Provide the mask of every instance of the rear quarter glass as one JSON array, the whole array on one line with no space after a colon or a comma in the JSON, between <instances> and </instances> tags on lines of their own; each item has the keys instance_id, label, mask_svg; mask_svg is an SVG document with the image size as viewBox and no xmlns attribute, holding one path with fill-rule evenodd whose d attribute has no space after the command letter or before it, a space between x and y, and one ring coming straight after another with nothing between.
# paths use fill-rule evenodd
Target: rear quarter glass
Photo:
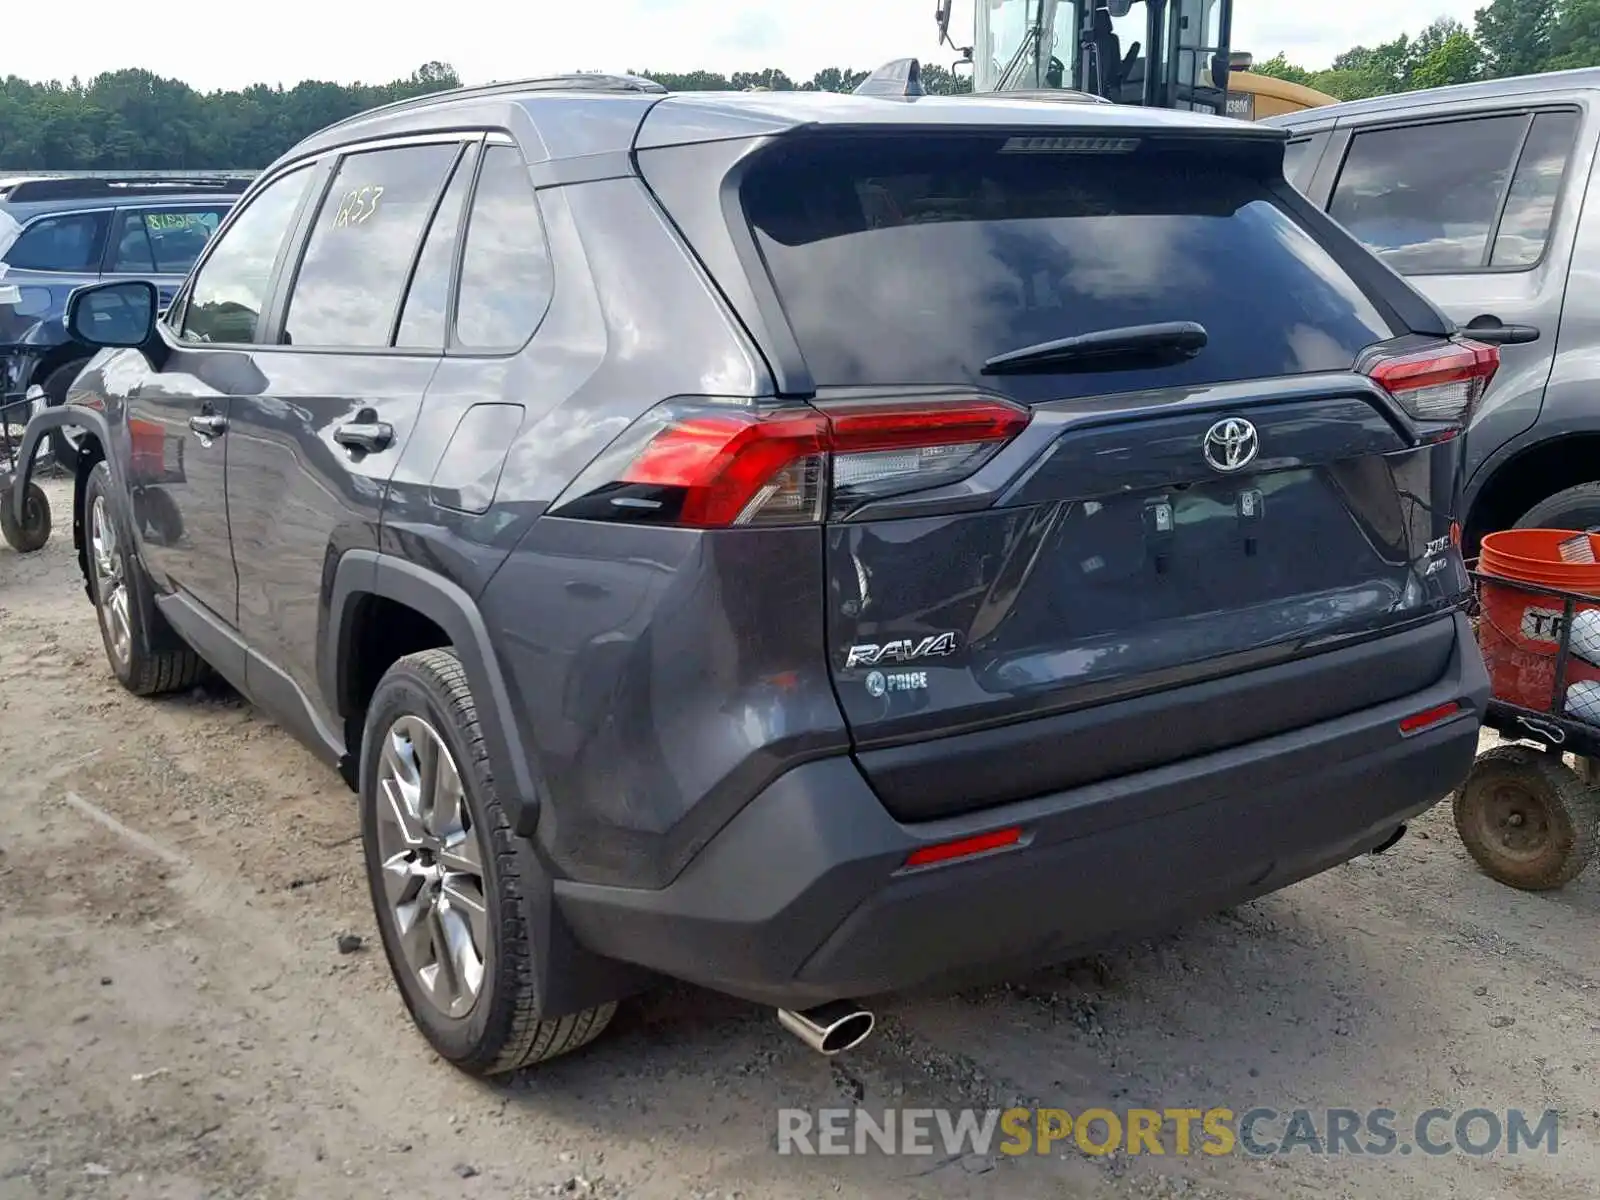
<instances>
[{"instance_id":1,"label":"rear quarter glass","mask_svg":"<svg viewBox=\"0 0 1600 1200\"><path fill-rule=\"evenodd\" d=\"M1274 194L1283 184L1277 145L1144 139L1113 152L1022 152L1008 135L797 135L781 140L750 162L740 186L744 211L804 358L819 387L975 383L1028 402L1143 389L1349 369L1363 348L1403 333ZM1094 330L1171 321L1199 321L1210 335L1204 351L1184 363L1112 372L985 378L981 366L993 355Z\"/></svg>"}]
</instances>

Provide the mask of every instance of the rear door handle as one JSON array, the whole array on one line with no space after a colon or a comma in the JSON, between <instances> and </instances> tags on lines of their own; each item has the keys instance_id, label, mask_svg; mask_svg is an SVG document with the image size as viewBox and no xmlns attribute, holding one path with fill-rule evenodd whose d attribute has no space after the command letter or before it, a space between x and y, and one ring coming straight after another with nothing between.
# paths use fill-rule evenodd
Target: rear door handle
<instances>
[{"instance_id":1,"label":"rear door handle","mask_svg":"<svg viewBox=\"0 0 1600 1200\"><path fill-rule=\"evenodd\" d=\"M203 414L189 418L188 424L191 431L205 438L213 438L221 435L226 432L228 425L226 418L215 414Z\"/></svg>"},{"instance_id":2,"label":"rear door handle","mask_svg":"<svg viewBox=\"0 0 1600 1200\"><path fill-rule=\"evenodd\" d=\"M1479 316L1466 326L1463 332L1473 339L1489 344L1500 345L1527 344L1537 341L1541 335L1539 329L1531 325L1505 324L1492 316Z\"/></svg>"},{"instance_id":3,"label":"rear door handle","mask_svg":"<svg viewBox=\"0 0 1600 1200\"><path fill-rule=\"evenodd\" d=\"M352 450L359 450L366 453L376 453L388 447L394 441L394 430L391 424L374 420L352 422L339 425L334 429L334 441Z\"/></svg>"}]
</instances>

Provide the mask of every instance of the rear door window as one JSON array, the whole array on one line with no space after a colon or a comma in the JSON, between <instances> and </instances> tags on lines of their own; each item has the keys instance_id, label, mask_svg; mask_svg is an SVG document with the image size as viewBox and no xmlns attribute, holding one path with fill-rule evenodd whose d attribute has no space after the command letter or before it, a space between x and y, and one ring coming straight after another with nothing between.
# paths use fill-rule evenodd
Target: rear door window
<instances>
[{"instance_id":1,"label":"rear door window","mask_svg":"<svg viewBox=\"0 0 1600 1200\"><path fill-rule=\"evenodd\" d=\"M5 255L5 264L21 270L98 274L111 215L109 211L44 216L26 226Z\"/></svg>"},{"instance_id":2,"label":"rear door window","mask_svg":"<svg viewBox=\"0 0 1600 1200\"><path fill-rule=\"evenodd\" d=\"M109 271L120 273L187 274L226 213L223 207L159 209L128 211L121 213L117 239L113 246Z\"/></svg>"},{"instance_id":3,"label":"rear door window","mask_svg":"<svg viewBox=\"0 0 1600 1200\"><path fill-rule=\"evenodd\" d=\"M472 145L457 166L432 221L409 286L395 343L400 349L443 350L453 268L465 198L471 187L478 148Z\"/></svg>"},{"instance_id":4,"label":"rear door window","mask_svg":"<svg viewBox=\"0 0 1600 1200\"><path fill-rule=\"evenodd\" d=\"M388 346L392 326L427 223L460 149L458 142L397 147L352 154L343 160L317 215L291 294L284 329L284 342L299 346L370 348Z\"/></svg>"},{"instance_id":5,"label":"rear door window","mask_svg":"<svg viewBox=\"0 0 1600 1200\"><path fill-rule=\"evenodd\" d=\"M795 138L756 162L741 187L745 211L807 365L819 386L980 383L1031 400L1349 368L1362 348L1398 333L1366 293L1272 194L1277 146L1173 148L1145 143L1131 153L1036 152L1029 140L988 136ZM1193 320L1207 328L1208 344L1197 356L1176 365L1038 377L982 375L985 360L1006 352L1095 330Z\"/></svg>"},{"instance_id":6,"label":"rear door window","mask_svg":"<svg viewBox=\"0 0 1600 1200\"><path fill-rule=\"evenodd\" d=\"M1531 266L1542 260L1562 183L1578 130L1577 112L1548 112L1537 115L1520 156L1496 235L1490 262L1491 268L1515 268Z\"/></svg>"},{"instance_id":7,"label":"rear door window","mask_svg":"<svg viewBox=\"0 0 1600 1200\"><path fill-rule=\"evenodd\" d=\"M1542 256L1562 172L1577 132L1575 113L1546 113L1533 120L1525 112L1369 130L1355 134L1330 203L1329 214L1393 267L1404 274L1468 273L1501 266L1530 266Z\"/></svg>"}]
</instances>

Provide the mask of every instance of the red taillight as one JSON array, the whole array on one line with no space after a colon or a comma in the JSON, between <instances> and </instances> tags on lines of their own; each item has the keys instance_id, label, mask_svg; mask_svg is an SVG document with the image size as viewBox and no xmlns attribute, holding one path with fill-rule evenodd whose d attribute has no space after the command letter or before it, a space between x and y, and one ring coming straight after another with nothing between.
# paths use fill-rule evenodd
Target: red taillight
<instances>
[{"instance_id":1,"label":"red taillight","mask_svg":"<svg viewBox=\"0 0 1600 1200\"><path fill-rule=\"evenodd\" d=\"M1368 371L1371 377L1399 400L1416 417L1425 420L1465 421L1487 388L1499 366L1498 347L1461 339L1425 350L1380 358Z\"/></svg>"},{"instance_id":2,"label":"red taillight","mask_svg":"<svg viewBox=\"0 0 1600 1200\"><path fill-rule=\"evenodd\" d=\"M1029 422L1028 412L1000 400L976 397L899 403L874 402L835 406L825 412L805 405L771 410L729 403L668 403L658 407L629 430L576 480L551 511L566 516L665 523L703 528L819 522L826 514L875 498L954 482L969 475Z\"/></svg>"},{"instance_id":3,"label":"red taillight","mask_svg":"<svg viewBox=\"0 0 1600 1200\"><path fill-rule=\"evenodd\" d=\"M904 868L925 867L994 852L1020 845L1024 836L1021 827L1012 827L953 841L926 846L912 852L905 861Z\"/></svg>"},{"instance_id":4,"label":"red taillight","mask_svg":"<svg viewBox=\"0 0 1600 1200\"><path fill-rule=\"evenodd\" d=\"M1401 734L1409 736L1453 718L1464 711L1459 702L1449 702L1411 715L1401 720L1399 726Z\"/></svg>"}]
</instances>

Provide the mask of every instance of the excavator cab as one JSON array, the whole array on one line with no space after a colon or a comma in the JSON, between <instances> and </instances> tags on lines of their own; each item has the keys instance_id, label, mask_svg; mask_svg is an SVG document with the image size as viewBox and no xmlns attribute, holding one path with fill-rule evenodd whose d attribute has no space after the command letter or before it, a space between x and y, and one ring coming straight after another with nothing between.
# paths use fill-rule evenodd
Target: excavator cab
<instances>
[{"instance_id":1,"label":"excavator cab","mask_svg":"<svg viewBox=\"0 0 1600 1200\"><path fill-rule=\"evenodd\" d=\"M1221 113L1227 112L1232 0L975 0L974 44L962 51L972 61L974 92L1074 90L1117 103ZM952 0L940 0L937 12L941 36L947 40Z\"/></svg>"}]
</instances>

